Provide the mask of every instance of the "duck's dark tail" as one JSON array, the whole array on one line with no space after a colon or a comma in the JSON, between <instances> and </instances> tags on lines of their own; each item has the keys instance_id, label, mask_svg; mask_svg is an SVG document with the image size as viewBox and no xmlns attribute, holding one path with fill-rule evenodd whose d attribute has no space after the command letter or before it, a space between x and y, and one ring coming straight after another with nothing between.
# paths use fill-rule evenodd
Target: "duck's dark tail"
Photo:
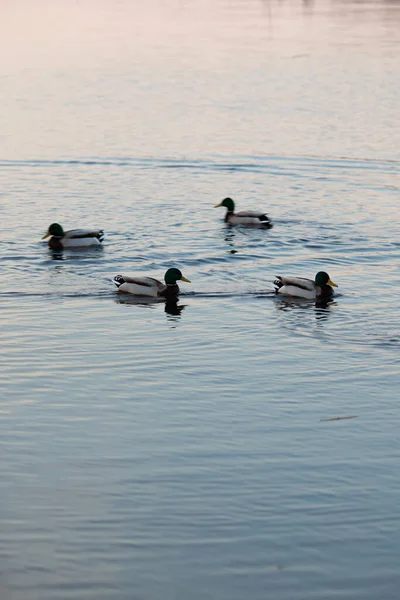
<instances>
[{"instance_id":1,"label":"duck's dark tail","mask_svg":"<svg viewBox=\"0 0 400 600\"><path fill-rule=\"evenodd\" d=\"M272 228L273 226L271 221L268 216L269 215L264 214L259 216L259 219L262 225L268 228Z\"/></svg>"},{"instance_id":2,"label":"duck's dark tail","mask_svg":"<svg viewBox=\"0 0 400 600\"><path fill-rule=\"evenodd\" d=\"M278 277L274 280L275 291L277 294L279 290L282 286L283 288L284 283L282 281L280 276L276 276Z\"/></svg>"},{"instance_id":3,"label":"duck's dark tail","mask_svg":"<svg viewBox=\"0 0 400 600\"><path fill-rule=\"evenodd\" d=\"M114 284L119 288L125 281L123 277L124 276L118 275L113 278L113 280Z\"/></svg>"}]
</instances>

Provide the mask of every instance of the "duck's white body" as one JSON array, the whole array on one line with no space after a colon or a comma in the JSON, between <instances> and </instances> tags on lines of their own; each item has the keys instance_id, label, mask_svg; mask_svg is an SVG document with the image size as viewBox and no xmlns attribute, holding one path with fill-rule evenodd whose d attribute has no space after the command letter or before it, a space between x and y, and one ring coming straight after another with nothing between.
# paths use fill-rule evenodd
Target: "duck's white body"
<instances>
[{"instance_id":1,"label":"duck's white body","mask_svg":"<svg viewBox=\"0 0 400 600\"><path fill-rule=\"evenodd\" d=\"M337 284L330 280L329 275L325 272L321 271L316 274L314 281L308 278L292 277L286 277L278 276L274 282L276 293L312 300L330 300L333 295L333 287L337 287Z\"/></svg>"},{"instance_id":2,"label":"duck's white body","mask_svg":"<svg viewBox=\"0 0 400 600\"><path fill-rule=\"evenodd\" d=\"M266 214L260 212L254 211L241 211L237 213L227 213L226 218L227 222L234 225L239 224L261 226L270 225L270 221Z\"/></svg>"},{"instance_id":3,"label":"duck's white body","mask_svg":"<svg viewBox=\"0 0 400 600\"><path fill-rule=\"evenodd\" d=\"M295 277L286 277L278 276L275 282L276 288L276 292L280 294L313 300L317 298L321 291L321 288L314 283L311 279ZM282 287L278 287L279 284Z\"/></svg>"},{"instance_id":4,"label":"duck's white body","mask_svg":"<svg viewBox=\"0 0 400 600\"><path fill-rule=\"evenodd\" d=\"M60 224L54 223L49 226L48 230L42 239L50 238L47 245L53 250L59 251L65 248L78 248L83 247L98 246L102 244L104 237L104 231L101 229L91 229L85 228L69 230L65 232Z\"/></svg>"},{"instance_id":5,"label":"duck's white body","mask_svg":"<svg viewBox=\"0 0 400 600\"><path fill-rule=\"evenodd\" d=\"M114 283L120 291L129 293L136 296L154 297L152 298L160 297L168 299L175 298L179 295L180 291L177 281L181 281L190 282L181 272L178 268L172 267L167 270L164 276L165 283L151 277L134 277L118 275L113 278Z\"/></svg>"},{"instance_id":6,"label":"duck's white body","mask_svg":"<svg viewBox=\"0 0 400 600\"><path fill-rule=\"evenodd\" d=\"M94 229L74 229L68 231L64 233L64 236L60 238L60 242L64 248L72 248L94 246L98 246L102 244L104 237L104 231L100 229L92 230Z\"/></svg>"},{"instance_id":7,"label":"duck's white body","mask_svg":"<svg viewBox=\"0 0 400 600\"><path fill-rule=\"evenodd\" d=\"M167 291L167 285L156 279L149 277L131 277L122 275L113 279L113 281L120 291L138 296L157 297L163 296L163 292ZM120 283L122 279L124 282Z\"/></svg>"}]
</instances>

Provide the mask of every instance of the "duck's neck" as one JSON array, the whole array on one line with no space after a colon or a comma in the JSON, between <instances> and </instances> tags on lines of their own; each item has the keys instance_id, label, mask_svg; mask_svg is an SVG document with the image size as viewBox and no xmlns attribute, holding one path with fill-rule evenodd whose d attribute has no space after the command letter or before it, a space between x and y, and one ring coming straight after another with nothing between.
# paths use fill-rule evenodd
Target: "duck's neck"
<instances>
[{"instance_id":1,"label":"duck's neck","mask_svg":"<svg viewBox=\"0 0 400 600\"><path fill-rule=\"evenodd\" d=\"M48 244L51 249L56 250L62 250L63 248L61 241L61 237L57 236L52 236L49 240Z\"/></svg>"},{"instance_id":2,"label":"duck's neck","mask_svg":"<svg viewBox=\"0 0 400 600\"><path fill-rule=\"evenodd\" d=\"M163 294L166 297L176 297L179 293L179 287L177 283L176 282L171 284L172 283L167 284Z\"/></svg>"},{"instance_id":3,"label":"duck's neck","mask_svg":"<svg viewBox=\"0 0 400 600\"><path fill-rule=\"evenodd\" d=\"M319 293L316 295L321 298L327 298L332 296L333 294L333 289L330 285L326 284L327 285L319 286Z\"/></svg>"}]
</instances>

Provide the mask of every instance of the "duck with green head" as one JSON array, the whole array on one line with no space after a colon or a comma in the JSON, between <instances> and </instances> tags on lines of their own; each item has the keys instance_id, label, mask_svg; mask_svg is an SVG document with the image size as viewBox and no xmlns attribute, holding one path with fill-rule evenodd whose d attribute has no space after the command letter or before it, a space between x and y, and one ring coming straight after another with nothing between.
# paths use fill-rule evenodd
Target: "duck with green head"
<instances>
[{"instance_id":1,"label":"duck with green head","mask_svg":"<svg viewBox=\"0 0 400 600\"><path fill-rule=\"evenodd\" d=\"M76 248L94 246L98 246L102 244L104 237L104 231L100 229L79 229L69 230L65 232L60 224L56 223L52 223L49 227L47 232L41 239L45 239L51 236L48 242L49 247L54 250L61 250L65 248Z\"/></svg>"},{"instance_id":2,"label":"duck with green head","mask_svg":"<svg viewBox=\"0 0 400 600\"><path fill-rule=\"evenodd\" d=\"M274 282L276 293L313 300L318 299L328 299L332 297L334 292L332 287L337 287L337 284L330 280L328 273L321 271L316 274L316 275L314 280L298 277L288 277L278 276Z\"/></svg>"},{"instance_id":3,"label":"duck with green head","mask_svg":"<svg viewBox=\"0 0 400 600\"><path fill-rule=\"evenodd\" d=\"M267 228L271 228L272 224L268 216L264 213L253 211L243 211L235 213L234 211L235 207L234 201L228 196L213 208L221 207L225 207L227 211L224 218L225 222L234 225L238 224L258 226L262 226Z\"/></svg>"},{"instance_id":4,"label":"duck with green head","mask_svg":"<svg viewBox=\"0 0 400 600\"><path fill-rule=\"evenodd\" d=\"M165 283L151 277L134 277L118 275L113 278L113 282L117 287L119 291L139 296L172 298L178 296L180 290L177 281L182 281L192 283L184 276L178 268L169 268L164 275L164 279Z\"/></svg>"}]
</instances>

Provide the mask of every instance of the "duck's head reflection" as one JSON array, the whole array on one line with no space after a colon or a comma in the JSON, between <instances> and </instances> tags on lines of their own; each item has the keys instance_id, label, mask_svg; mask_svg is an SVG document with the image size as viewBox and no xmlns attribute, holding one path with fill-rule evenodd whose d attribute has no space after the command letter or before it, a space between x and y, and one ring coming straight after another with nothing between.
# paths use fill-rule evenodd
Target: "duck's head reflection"
<instances>
[{"instance_id":1,"label":"duck's head reflection","mask_svg":"<svg viewBox=\"0 0 400 600\"><path fill-rule=\"evenodd\" d=\"M178 299L168 299L165 303L165 313L171 317L180 317L182 311L184 310L187 305L181 304L178 303Z\"/></svg>"},{"instance_id":2,"label":"duck's head reflection","mask_svg":"<svg viewBox=\"0 0 400 600\"><path fill-rule=\"evenodd\" d=\"M62 261L67 259L62 251L50 250L49 252L49 256L50 260L58 261Z\"/></svg>"},{"instance_id":3,"label":"duck's head reflection","mask_svg":"<svg viewBox=\"0 0 400 600\"><path fill-rule=\"evenodd\" d=\"M326 310L329 314L329 310L328 310L331 306L336 305L336 302L331 299L325 299L321 298L316 300L314 305L316 309L316 313L326 314L325 313Z\"/></svg>"},{"instance_id":4,"label":"duck's head reflection","mask_svg":"<svg viewBox=\"0 0 400 600\"><path fill-rule=\"evenodd\" d=\"M227 252L231 254L235 254L239 251L235 249L235 237L236 233L234 228L232 225L228 224L227 225L224 230L225 235L224 239L227 243L229 247L228 251Z\"/></svg>"}]
</instances>

